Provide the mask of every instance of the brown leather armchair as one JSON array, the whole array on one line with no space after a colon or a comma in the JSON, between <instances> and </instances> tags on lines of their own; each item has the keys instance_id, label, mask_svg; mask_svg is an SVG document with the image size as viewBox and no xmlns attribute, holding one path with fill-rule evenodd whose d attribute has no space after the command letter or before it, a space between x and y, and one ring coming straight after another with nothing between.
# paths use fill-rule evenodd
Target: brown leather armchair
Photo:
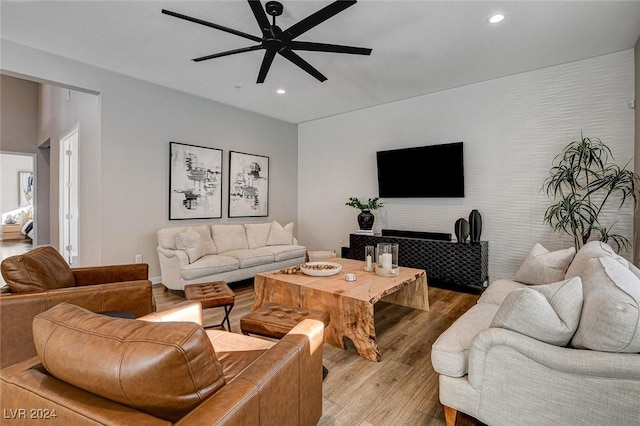
<instances>
[{"instance_id":1,"label":"brown leather armchair","mask_svg":"<svg viewBox=\"0 0 640 426\"><path fill-rule=\"evenodd\" d=\"M137 264L76 268L72 269L53 247L43 246L32 250L24 254L10 257L2 261L1 268L2 275L11 291L0 296L0 366L3 368L37 355L32 336L32 321L36 315L62 302L66 302L83 307L93 312L116 311L127 312L139 317L155 311L155 304L151 283L148 279L148 264Z\"/></svg>"},{"instance_id":2,"label":"brown leather armchair","mask_svg":"<svg viewBox=\"0 0 640 426\"><path fill-rule=\"evenodd\" d=\"M316 425L322 414L322 352L324 325L319 321L308 319L301 322L278 342L216 330L205 330L201 325L201 305L197 302L183 302L180 306L132 320L104 317L70 305L60 305L39 315L34 322L34 334L39 356L0 370L0 390L6 415L12 416L11 425L27 424L53 414L59 424L88 425L254 425ZM72 345L80 339L83 345Z\"/></svg>"}]
</instances>

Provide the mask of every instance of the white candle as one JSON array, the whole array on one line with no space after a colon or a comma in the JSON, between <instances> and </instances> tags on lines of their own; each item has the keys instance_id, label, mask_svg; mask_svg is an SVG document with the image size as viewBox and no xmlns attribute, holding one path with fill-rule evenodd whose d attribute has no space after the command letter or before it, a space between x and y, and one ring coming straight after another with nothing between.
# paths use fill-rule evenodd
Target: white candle
<instances>
[{"instance_id":1,"label":"white candle","mask_svg":"<svg viewBox=\"0 0 640 426\"><path fill-rule=\"evenodd\" d=\"M372 259L371 255L367 255L366 258L366 266L367 270L370 270L372 266Z\"/></svg>"},{"instance_id":2,"label":"white candle","mask_svg":"<svg viewBox=\"0 0 640 426\"><path fill-rule=\"evenodd\" d=\"M383 269L388 269L390 270L392 266L392 257L391 253L384 253L380 255L381 264Z\"/></svg>"}]
</instances>

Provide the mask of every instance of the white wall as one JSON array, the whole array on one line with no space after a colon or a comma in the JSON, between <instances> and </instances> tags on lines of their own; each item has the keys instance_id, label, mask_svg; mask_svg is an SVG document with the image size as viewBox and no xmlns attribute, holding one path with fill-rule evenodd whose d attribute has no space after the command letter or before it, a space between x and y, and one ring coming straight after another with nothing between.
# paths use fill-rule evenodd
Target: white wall
<instances>
[{"instance_id":1,"label":"white wall","mask_svg":"<svg viewBox=\"0 0 640 426\"><path fill-rule=\"evenodd\" d=\"M95 193L90 193L79 201L82 205L89 203L101 206L100 224L90 231L95 238L91 251L99 254L99 264L132 263L136 254L141 254L150 266L150 276L154 278L160 275L156 249L157 245L156 232L161 227L200 223L205 221L168 221L169 142L172 141L223 149L223 215L226 219L228 190L227 186L228 154L230 150L270 156L269 217L233 219L237 222L258 222L276 220L286 223L297 219L297 131L296 126L86 65L7 41L2 39L2 69L6 72L57 83L67 87L84 89L101 93L101 123L100 172Z\"/></svg>"},{"instance_id":2,"label":"white wall","mask_svg":"<svg viewBox=\"0 0 640 426\"><path fill-rule=\"evenodd\" d=\"M336 249L348 245L349 234L357 229L356 216L359 211L343 205L351 195L366 199L378 195L375 152L379 150L463 141L465 152L465 199L384 199L385 207L377 211L374 229L396 229L453 233L454 223L460 217L467 217L472 208L479 209L483 217L482 240L489 240L490 280L513 275L534 243L540 242L552 250L572 245L570 238L554 234L542 223L544 212L550 201L540 190L551 166L552 158L569 142L580 138L581 129L586 136L600 137L611 147L619 162L625 164L633 156L634 112L626 105L634 96L634 60L633 49L617 53L489 81L302 124L299 128L299 240L310 248ZM631 239L633 213L628 207L620 213L616 229Z\"/></svg>"},{"instance_id":3,"label":"white wall","mask_svg":"<svg viewBox=\"0 0 640 426\"><path fill-rule=\"evenodd\" d=\"M0 75L0 151L7 153L20 153L35 154L36 160L35 176L36 198L34 217L36 221L35 232L35 243L42 244L48 243L48 215L49 209L48 200L49 196L48 189L49 182L48 175L48 165L42 152L38 148L38 114L39 110L38 99L39 84L34 82L12 77L7 75Z\"/></svg>"}]
</instances>

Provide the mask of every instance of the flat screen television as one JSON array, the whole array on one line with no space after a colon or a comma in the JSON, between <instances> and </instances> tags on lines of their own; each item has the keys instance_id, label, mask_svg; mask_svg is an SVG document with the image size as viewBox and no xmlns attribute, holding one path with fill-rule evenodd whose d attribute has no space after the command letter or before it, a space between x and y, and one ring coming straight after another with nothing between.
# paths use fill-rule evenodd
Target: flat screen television
<instances>
[{"instance_id":1,"label":"flat screen television","mask_svg":"<svg viewBox=\"0 0 640 426\"><path fill-rule=\"evenodd\" d=\"M447 198L464 197L464 175L463 142L452 143L400 149L381 151L377 151L377 165L379 194L381 198L432 198L438 197Z\"/></svg>"}]
</instances>

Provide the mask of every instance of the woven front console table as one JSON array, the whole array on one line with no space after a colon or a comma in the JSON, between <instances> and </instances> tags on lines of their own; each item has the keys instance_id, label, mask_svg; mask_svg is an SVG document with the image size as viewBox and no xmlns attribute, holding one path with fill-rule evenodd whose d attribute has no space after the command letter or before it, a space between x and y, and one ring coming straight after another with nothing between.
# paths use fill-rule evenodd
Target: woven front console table
<instances>
[{"instance_id":1,"label":"woven front console table","mask_svg":"<svg viewBox=\"0 0 640 426\"><path fill-rule=\"evenodd\" d=\"M422 269L426 270L429 285L451 287L465 290L480 291L488 285L488 268L489 246L487 240L475 243L465 243L417 238L370 235L350 234L349 258L357 260L364 260L364 247L368 245L375 246L379 243L399 243L398 261L400 266Z\"/></svg>"}]
</instances>

